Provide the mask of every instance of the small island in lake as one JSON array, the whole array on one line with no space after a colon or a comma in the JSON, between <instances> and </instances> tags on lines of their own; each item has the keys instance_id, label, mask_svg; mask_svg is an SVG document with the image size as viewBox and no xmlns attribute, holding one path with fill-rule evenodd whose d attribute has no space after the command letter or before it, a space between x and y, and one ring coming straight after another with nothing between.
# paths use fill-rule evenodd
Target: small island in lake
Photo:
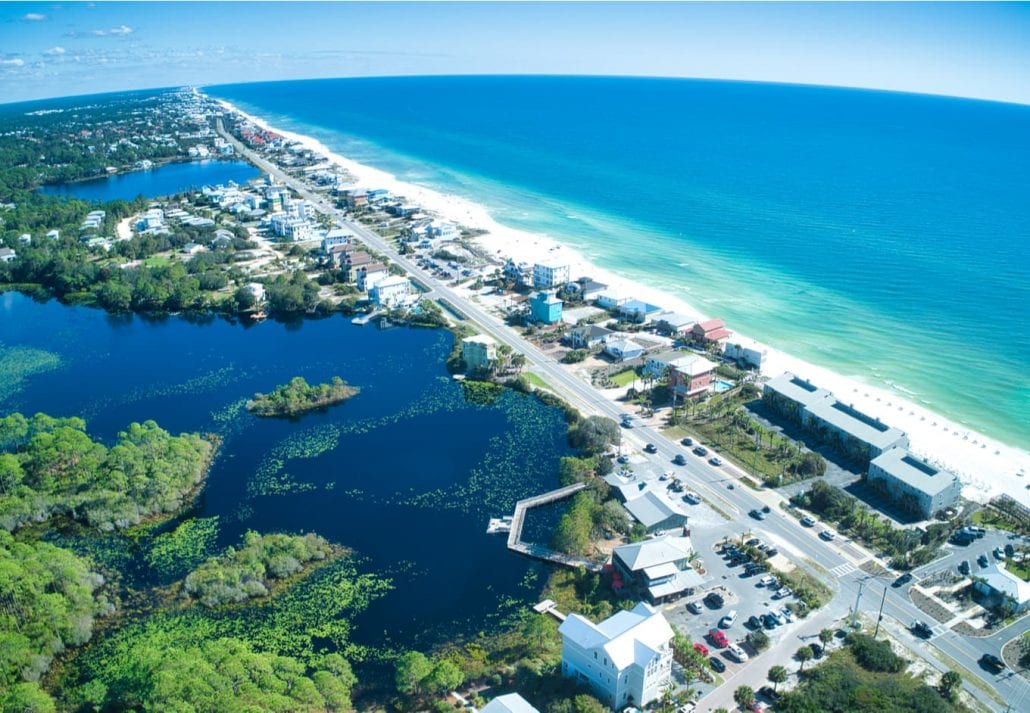
<instances>
[{"instance_id":1,"label":"small island in lake","mask_svg":"<svg viewBox=\"0 0 1030 713\"><path fill-rule=\"evenodd\" d=\"M303 377L294 377L288 384L279 386L272 392L268 394L257 393L246 405L247 409L258 416L281 417L291 417L313 409L317 409L345 401L358 393L360 389L349 385L337 375L328 383L309 385Z\"/></svg>"}]
</instances>

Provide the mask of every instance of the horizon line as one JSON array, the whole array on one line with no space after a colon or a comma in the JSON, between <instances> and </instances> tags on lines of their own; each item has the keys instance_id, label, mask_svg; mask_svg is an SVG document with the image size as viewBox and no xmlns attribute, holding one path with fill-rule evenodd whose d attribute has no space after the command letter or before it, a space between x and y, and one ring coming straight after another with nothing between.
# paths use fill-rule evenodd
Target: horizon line
<instances>
[{"instance_id":1,"label":"horizon line","mask_svg":"<svg viewBox=\"0 0 1030 713\"><path fill-rule=\"evenodd\" d=\"M717 82L838 90L859 91L930 97L966 101L984 102L1030 108L1030 100L1018 101L967 95L959 95L925 91L883 88L859 85L811 83L807 82L694 76L631 74L547 73L470 73L423 74L346 75L335 77L311 77L289 78L258 81L165 85L167 86L117 89L108 91L47 96L0 103L0 107L83 97L98 97L128 93L161 92L188 87L203 89L246 85L345 80L420 79L436 79L465 77L492 78L534 77L616 79L644 79L666 81Z\"/></svg>"}]
</instances>

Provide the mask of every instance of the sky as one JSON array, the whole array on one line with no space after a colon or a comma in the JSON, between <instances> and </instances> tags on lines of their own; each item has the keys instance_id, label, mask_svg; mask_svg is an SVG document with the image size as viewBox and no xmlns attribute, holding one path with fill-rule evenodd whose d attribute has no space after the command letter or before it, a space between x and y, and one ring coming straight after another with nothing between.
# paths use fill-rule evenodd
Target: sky
<instances>
[{"instance_id":1,"label":"sky","mask_svg":"<svg viewBox=\"0 0 1030 713\"><path fill-rule=\"evenodd\" d=\"M714 78L859 87L937 94L1030 104L1030 3L401 3L0 3L0 102L132 89L328 77L469 74L584 74Z\"/></svg>"}]
</instances>

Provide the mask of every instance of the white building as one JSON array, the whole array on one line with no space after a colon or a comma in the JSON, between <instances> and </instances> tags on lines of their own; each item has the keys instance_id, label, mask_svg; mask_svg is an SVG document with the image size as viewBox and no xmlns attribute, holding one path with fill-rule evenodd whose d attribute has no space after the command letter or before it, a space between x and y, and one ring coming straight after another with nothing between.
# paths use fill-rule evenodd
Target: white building
<instances>
[{"instance_id":1,"label":"white building","mask_svg":"<svg viewBox=\"0 0 1030 713\"><path fill-rule=\"evenodd\" d=\"M662 614L642 601L632 611L621 611L597 625L574 612L558 627L562 638L562 674L589 686L600 700L618 711L629 704L641 707L658 698L671 679L672 647L673 630Z\"/></svg>"},{"instance_id":2,"label":"white building","mask_svg":"<svg viewBox=\"0 0 1030 713\"><path fill-rule=\"evenodd\" d=\"M736 336L725 342L723 346L723 355L734 360L743 367L749 366L760 369L768 354L767 348L756 341Z\"/></svg>"},{"instance_id":3,"label":"white building","mask_svg":"<svg viewBox=\"0 0 1030 713\"><path fill-rule=\"evenodd\" d=\"M377 307L396 308L410 301L412 293L412 284L406 277L398 276L391 276L379 281L370 291L370 296L373 302Z\"/></svg>"},{"instance_id":4,"label":"white building","mask_svg":"<svg viewBox=\"0 0 1030 713\"><path fill-rule=\"evenodd\" d=\"M485 335L473 335L462 340L462 356L467 370L471 372L481 371L490 369L496 361L496 341L490 337Z\"/></svg>"},{"instance_id":5,"label":"white building","mask_svg":"<svg viewBox=\"0 0 1030 713\"><path fill-rule=\"evenodd\" d=\"M255 301L260 302L265 299L266 293L264 285L260 283L254 282L245 285L245 289L251 294Z\"/></svg>"},{"instance_id":6,"label":"white building","mask_svg":"<svg viewBox=\"0 0 1030 713\"><path fill-rule=\"evenodd\" d=\"M0 250L0 262L10 262L16 259L17 255L15 250L3 246Z\"/></svg>"},{"instance_id":7,"label":"white building","mask_svg":"<svg viewBox=\"0 0 1030 713\"><path fill-rule=\"evenodd\" d=\"M643 355L645 351L643 347L630 339L623 338L607 339L604 348L604 352L617 361L624 361L634 359Z\"/></svg>"},{"instance_id":8,"label":"white building","mask_svg":"<svg viewBox=\"0 0 1030 713\"><path fill-rule=\"evenodd\" d=\"M570 267L567 265L553 265L537 263L533 267L533 285L537 288L549 289L559 287L569 282L570 276Z\"/></svg>"},{"instance_id":9,"label":"white building","mask_svg":"<svg viewBox=\"0 0 1030 713\"><path fill-rule=\"evenodd\" d=\"M522 696L517 693L512 693L496 697L492 700L484 707L480 709L480 713L539 713L539 711L525 700Z\"/></svg>"}]
</instances>

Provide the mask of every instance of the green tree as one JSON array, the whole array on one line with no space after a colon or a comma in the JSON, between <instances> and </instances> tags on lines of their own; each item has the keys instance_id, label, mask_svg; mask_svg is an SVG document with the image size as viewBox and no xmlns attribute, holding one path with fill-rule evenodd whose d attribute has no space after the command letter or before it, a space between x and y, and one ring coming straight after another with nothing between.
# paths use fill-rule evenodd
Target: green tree
<instances>
[{"instance_id":1,"label":"green tree","mask_svg":"<svg viewBox=\"0 0 1030 713\"><path fill-rule=\"evenodd\" d=\"M804 670L805 663L812 659L814 655L810 647L804 646L797 650L795 656L800 662L800 671Z\"/></svg>"},{"instance_id":2,"label":"green tree","mask_svg":"<svg viewBox=\"0 0 1030 713\"><path fill-rule=\"evenodd\" d=\"M395 663L395 684L399 692L411 695L420 693L425 682L433 671L433 665L425 655L417 651L411 651L400 656Z\"/></svg>"},{"instance_id":3,"label":"green tree","mask_svg":"<svg viewBox=\"0 0 1030 713\"><path fill-rule=\"evenodd\" d=\"M740 708L746 708L755 702L755 692L750 686L742 685L735 689L733 696L734 700Z\"/></svg>"},{"instance_id":4,"label":"green tree","mask_svg":"<svg viewBox=\"0 0 1030 713\"><path fill-rule=\"evenodd\" d=\"M459 687L464 682L464 674L461 668L453 661L449 659L444 659L435 663L431 672L427 680L427 685L433 692L442 693L451 691Z\"/></svg>"},{"instance_id":5,"label":"green tree","mask_svg":"<svg viewBox=\"0 0 1030 713\"><path fill-rule=\"evenodd\" d=\"M788 671L783 665L774 665L768 670L767 679L774 684L774 690L777 690L778 685L786 681L788 677Z\"/></svg>"},{"instance_id":6,"label":"green tree","mask_svg":"<svg viewBox=\"0 0 1030 713\"><path fill-rule=\"evenodd\" d=\"M570 429L568 437L570 445L586 455L596 455L605 451L609 446L618 445L621 441L621 432L619 426L614 420L598 416L591 416L581 420Z\"/></svg>"},{"instance_id":7,"label":"green tree","mask_svg":"<svg viewBox=\"0 0 1030 713\"><path fill-rule=\"evenodd\" d=\"M819 631L818 637L820 641L824 647L830 644L833 640L834 636L834 632L829 628L825 628Z\"/></svg>"},{"instance_id":8,"label":"green tree","mask_svg":"<svg viewBox=\"0 0 1030 713\"><path fill-rule=\"evenodd\" d=\"M940 683L940 691L943 696L950 701L956 700L962 685L962 679L960 674L954 671L949 670L943 674Z\"/></svg>"},{"instance_id":9,"label":"green tree","mask_svg":"<svg viewBox=\"0 0 1030 713\"><path fill-rule=\"evenodd\" d=\"M54 700L35 682L24 682L13 685L5 692L0 689L0 710L12 713L54 713L56 709Z\"/></svg>"}]
</instances>

